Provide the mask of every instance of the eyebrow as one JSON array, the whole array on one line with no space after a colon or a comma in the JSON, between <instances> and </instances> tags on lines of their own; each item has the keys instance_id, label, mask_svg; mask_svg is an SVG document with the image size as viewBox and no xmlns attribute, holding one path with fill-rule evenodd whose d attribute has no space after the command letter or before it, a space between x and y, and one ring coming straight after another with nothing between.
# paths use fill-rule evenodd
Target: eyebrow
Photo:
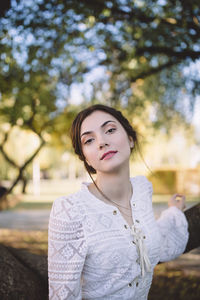
<instances>
[{"instance_id":1,"label":"eyebrow","mask_svg":"<svg viewBox=\"0 0 200 300\"><path fill-rule=\"evenodd\" d=\"M112 122L116 123L114 120L109 120L105 122L100 126L102 128L106 126L106 125L111 122L114 123ZM83 133L82 132L81 137L85 135L90 134L93 132L91 131L87 131Z\"/></svg>"}]
</instances>

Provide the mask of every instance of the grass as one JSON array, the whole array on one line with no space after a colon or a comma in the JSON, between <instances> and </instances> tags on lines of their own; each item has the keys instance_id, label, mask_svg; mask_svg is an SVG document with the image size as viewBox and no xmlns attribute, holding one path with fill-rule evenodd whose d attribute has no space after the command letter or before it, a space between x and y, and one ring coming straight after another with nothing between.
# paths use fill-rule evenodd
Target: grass
<instances>
[{"instance_id":1,"label":"grass","mask_svg":"<svg viewBox=\"0 0 200 300\"><path fill-rule=\"evenodd\" d=\"M167 203L169 198L173 195L167 195L155 194L157 195L153 195L153 200L152 198L153 203ZM196 203L200 201L200 195L195 196L193 195L186 195L186 201L189 203Z\"/></svg>"},{"instance_id":2,"label":"grass","mask_svg":"<svg viewBox=\"0 0 200 300\"><path fill-rule=\"evenodd\" d=\"M148 300L189 300L196 300L200 299L200 277L188 275L185 275L183 270L171 269L167 269L166 264L161 264L156 267L154 273L153 282L150 291L149 295Z\"/></svg>"},{"instance_id":3,"label":"grass","mask_svg":"<svg viewBox=\"0 0 200 300\"><path fill-rule=\"evenodd\" d=\"M46 202L42 201L41 202L37 201L39 202L29 201L25 201L23 200L20 202L15 206L9 209L14 210L27 210L42 209L40 210L45 209L51 209L52 205L52 201L44 201Z\"/></svg>"},{"instance_id":4,"label":"grass","mask_svg":"<svg viewBox=\"0 0 200 300\"><path fill-rule=\"evenodd\" d=\"M38 188L36 189L31 181L29 183L27 187L27 194L21 194L21 187L19 186L15 189L12 198L16 198L18 200L10 201L11 205L10 209L14 210L27 209L29 210L34 209L50 209L54 200L61 196L68 195L75 192L79 190L81 185L82 180L70 180L64 179L66 180L41 180L40 189L38 194Z\"/></svg>"},{"instance_id":5,"label":"grass","mask_svg":"<svg viewBox=\"0 0 200 300\"><path fill-rule=\"evenodd\" d=\"M20 249L23 249L36 254L43 255L47 255L48 232L46 231L27 231L19 230L1 229L0 232L0 243L4 244L4 245Z\"/></svg>"}]
</instances>

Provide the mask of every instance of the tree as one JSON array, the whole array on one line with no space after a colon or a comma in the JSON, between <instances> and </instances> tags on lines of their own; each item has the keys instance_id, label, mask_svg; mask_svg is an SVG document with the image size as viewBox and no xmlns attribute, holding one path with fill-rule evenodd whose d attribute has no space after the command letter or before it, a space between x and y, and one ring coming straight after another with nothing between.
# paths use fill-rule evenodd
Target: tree
<instances>
[{"instance_id":1,"label":"tree","mask_svg":"<svg viewBox=\"0 0 200 300\"><path fill-rule=\"evenodd\" d=\"M0 150L3 156L11 165L19 170L18 175L9 192L23 176L23 171L45 143L45 133L51 134L65 127L65 123L60 123L70 117L68 106L72 84L84 82L85 78L95 70L103 70L99 80L95 76L92 85L92 90L86 97L90 100L105 98L107 102L125 107L134 114L139 114L151 103L154 107L156 117L153 123L157 126L164 124L168 126L176 113L184 118L183 108L187 99L182 102L183 94L195 96L199 93L199 75L185 76L181 69L198 59L200 52L198 47L200 38L199 13L199 6L197 0L191 2L176 0L165 1L151 0L146 1L96 0L70 1L54 0L28 1L22 0L5 3L9 4L1 10L0 28L2 33L0 39L0 84L1 88L0 109L0 118L1 124L8 123L10 127L2 131ZM14 126L33 131L40 139L40 144L33 154L21 167L5 153L5 145ZM194 100L188 98L189 105L193 106Z\"/></svg>"},{"instance_id":2,"label":"tree","mask_svg":"<svg viewBox=\"0 0 200 300\"><path fill-rule=\"evenodd\" d=\"M37 75L32 72L29 81L29 85L32 85L31 93L27 87L24 71L18 67L12 55L7 52L6 58L9 63L9 70L4 72L4 66L2 67L2 71L5 75L1 77L1 87L2 85L1 93L2 93L0 105L0 119L2 124L8 124L1 129L1 140L0 151L3 156L13 167L18 169L18 175L16 179L8 190L8 194L12 190L19 180L23 178L23 173L28 164L29 164L38 153L45 143L42 131L47 127L50 126L51 121L47 113L54 111L55 107L51 85L49 82L49 78L45 78L44 74ZM9 156L5 149L6 144L12 131L16 126L33 132L38 136L40 143L33 153L21 166L13 159Z\"/></svg>"},{"instance_id":3,"label":"tree","mask_svg":"<svg viewBox=\"0 0 200 300\"><path fill-rule=\"evenodd\" d=\"M44 0L33 2L19 1L7 11L6 18L1 20L5 28L6 20L11 28L15 28L15 35L19 35L22 42L14 43L16 52L26 52L28 66L35 69L42 63L44 68L52 71L59 77L58 81L68 87L73 83L83 81L84 75L99 67L104 69L102 89L109 90L107 99L114 103L118 102L135 108L144 106L144 102L149 101L156 105L159 121L161 121L166 112L177 112L182 113L183 107L188 105L188 103L183 104L182 98L191 95L189 103L192 110L194 103L194 97L199 94L199 76L198 69L186 76L183 68L198 60L200 54L199 47L200 31L199 8L197 0L191 2L176 0L165 1L149 0L144 2L128 0L124 1L118 0L101 0L93 1L89 0L79 1Z\"/></svg>"},{"instance_id":4,"label":"tree","mask_svg":"<svg viewBox=\"0 0 200 300\"><path fill-rule=\"evenodd\" d=\"M200 56L199 46L200 38L200 21L199 17L200 13L198 1L193 1L189 3L186 1L139 1L94 1L86 0L74 10L82 12L84 6L88 9L84 16L88 19L89 26L85 21L87 30L94 31L98 39L92 39L90 46L96 54L100 53L102 58L98 64L105 66L109 73L108 78L110 82L111 95L114 103L118 98L120 103L128 104L135 109L143 107L148 100L156 106L158 123L163 119L172 119L172 113L178 112L184 116L184 106L189 105L183 102L183 97L191 95L189 103L192 109L195 102L195 96L199 94L199 73L196 69L192 75L186 76L183 71L185 67L198 60Z\"/></svg>"},{"instance_id":5,"label":"tree","mask_svg":"<svg viewBox=\"0 0 200 300\"><path fill-rule=\"evenodd\" d=\"M159 106L163 114L168 106L170 110L181 111L177 104L182 100L183 85L186 92L193 97L199 93L199 75L187 76L183 75L183 68L198 59L200 55L199 47L200 31L199 8L197 0L191 2L176 0L165 1L151 0L141 2L129 0L124 1L118 0L102 0L66 1L55 0L49 1L44 0L36 2L34 6L21 0L19 6L13 6L7 14L11 19L13 28L21 28L18 33L27 32L37 40L42 40L43 44L37 45L37 49L43 57L48 57L48 68L52 68L50 61L53 57L59 58L62 64L54 60L54 69L59 69L60 81L67 82L83 81L83 75L98 67L104 67L104 82L109 83L110 93L109 98L116 102L118 98L120 103L130 103L136 106L143 106L144 98L137 95L138 83L141 87L141 80L145 81L145 86L152 88L150 100ZM73 60L73 72L65 72L70 60ZM168 89L176 91L165 97ZM151 75L154 79L155 84L151 85L152 81L148 79ZM189 101L192 108L194 101L194 97ZM16 14L19 9L22 14ZM176 96L179 90L179 97ZM162 109L164 103L166 107Z\"/></svg>"},{"instance_id":6,"label":"tree","mask_svg":"<svg viewBox=\"0 0 200 300\"><path fill-rule=\"evenodd\" d=\"M7 194L10 193L19 181L25 179L25 170L49 139L52 136L59 135L62 142L62 135L66 135L68 131L71 118L74 116L75 112L74 108L67 108L64 112L62 103L59 100L59 88L58 79L59 65L57 70L53 72L53 67L56 57L53 53L59 42L56 38L49 54L47 48L43 47L43 43L48 42L49 34L52 34L53 30L42 38L44 32L34 36L27 30L23 28L22 33L18 27L15 31L11 19L2 19L1 25L2 29L1 41L0 84L1 88L0 107L0 152L4 159L14 168L18 170L18 174L12 184L7 190ZM16 127L33 133L37 136L39 143L30 156L26 158L22 164L18 163L17 158L14 158L16 152L8 153L6 148L12 133ZM71 59L65 69L66 73L74 65L74 61ZM67 98L67 91L68 85L65 79L66 84L65 93ZM31 42L27 41L27 37L32 40ZM68 80L70 84L70 71ZM22 16L26 19L26 15ZM59 64L63 64L60 60Z\"/></svg>"}]
</instances>

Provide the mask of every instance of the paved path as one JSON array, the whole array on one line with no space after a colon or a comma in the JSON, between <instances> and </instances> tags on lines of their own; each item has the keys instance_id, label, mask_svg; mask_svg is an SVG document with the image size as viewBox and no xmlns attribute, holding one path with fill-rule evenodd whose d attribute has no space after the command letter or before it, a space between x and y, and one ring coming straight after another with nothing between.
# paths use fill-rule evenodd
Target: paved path
<instances>
[{"instance_id":1,"label":"paved path","mask_svg":"<svg viewBox=\"0 0 200 300\"><path fill-rule=\"evenodd\" d=\"M48 222L49 218L50 210L20 210L18 211L4 211L0 212L0 228L14 229L25 230L47 230L48 228Z\"/></svg>"},{"instance_id":2,"label":"paved path","mask_svg":"<svg viewBox=\"0 0 200 300\"><path fill-rule=\"evenodd\" d=\"M47 230L48 228L48 223L50 211L49 209L37 209L27 210L23 209L25 210L18 210L0 211L0 228L14 229L25 230ZM153 203L154 213L156 218L158 218L160 214L163 210L167 208L167 204L161 204L157 205L156 203Z\"/></svg>"},{"instance_id":3,"label":"paved path","mask_svg":"<svg viewBox=\"0 0 200 300\"><path fill-rule=\"evenodd\" d=\"M14 229L25 230L47 230L48 228L48 223L50 211L49 209L42 209L40 210L36 209L32 209L34 210L17 210L11 211L13 210L5 211L0 211L0 228ZM165 204L163 208L163 206L156 207L154 210L157 218L161 211L165 208Z\"/></svg>"}]
</instances>

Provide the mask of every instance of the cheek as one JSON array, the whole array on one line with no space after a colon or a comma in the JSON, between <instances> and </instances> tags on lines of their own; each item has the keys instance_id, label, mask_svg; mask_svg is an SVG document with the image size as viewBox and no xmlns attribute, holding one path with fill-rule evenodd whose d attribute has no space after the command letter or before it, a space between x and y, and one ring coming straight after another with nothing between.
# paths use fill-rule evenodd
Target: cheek
<instances>
[{"instance_id":1,"label":"cheek","mask_svg":"<svg viewBox=\"0 0 200 300\"><path fill-rule=\"evenodd\" d=\"M129 147L130 149L130 142L127 136L123 134L122 134L119 136L118 143L124 147Z\"/></svg>"},{"instance_id":2,"label":"cheek","mask_svg":"<svg viewBox=\"0 0 200 300\"><path fill-rule=\"evenodd\" d=\"M82 148L82 152L85 160L87 160L88 155L86 150Z\"/></svg>"},{"instance_id":3,"label":"cheek","mask_svg":"<svg viewBox=\"0 0 200 300\"><path fill-rule=\"evenodd\" d=\"M85 158L86 161L90 164L92 164L96 155L95 154L93 150L92 152L92 147L88 147L88 148L83 149L83 154Z\"/></svg>"},{"instance_id":4,"label":"cheek","mask_svg":"<svg viewBox=\"0 0 200 300\"><path fill-rule=\"evenodd\" d=\"M122 139L121 140L121 147L123 147L122 150L123 148L126 153L127 154L130 156L131 154L131 144L128 138L124 138Z\"/></svg>"}]
</instances>

